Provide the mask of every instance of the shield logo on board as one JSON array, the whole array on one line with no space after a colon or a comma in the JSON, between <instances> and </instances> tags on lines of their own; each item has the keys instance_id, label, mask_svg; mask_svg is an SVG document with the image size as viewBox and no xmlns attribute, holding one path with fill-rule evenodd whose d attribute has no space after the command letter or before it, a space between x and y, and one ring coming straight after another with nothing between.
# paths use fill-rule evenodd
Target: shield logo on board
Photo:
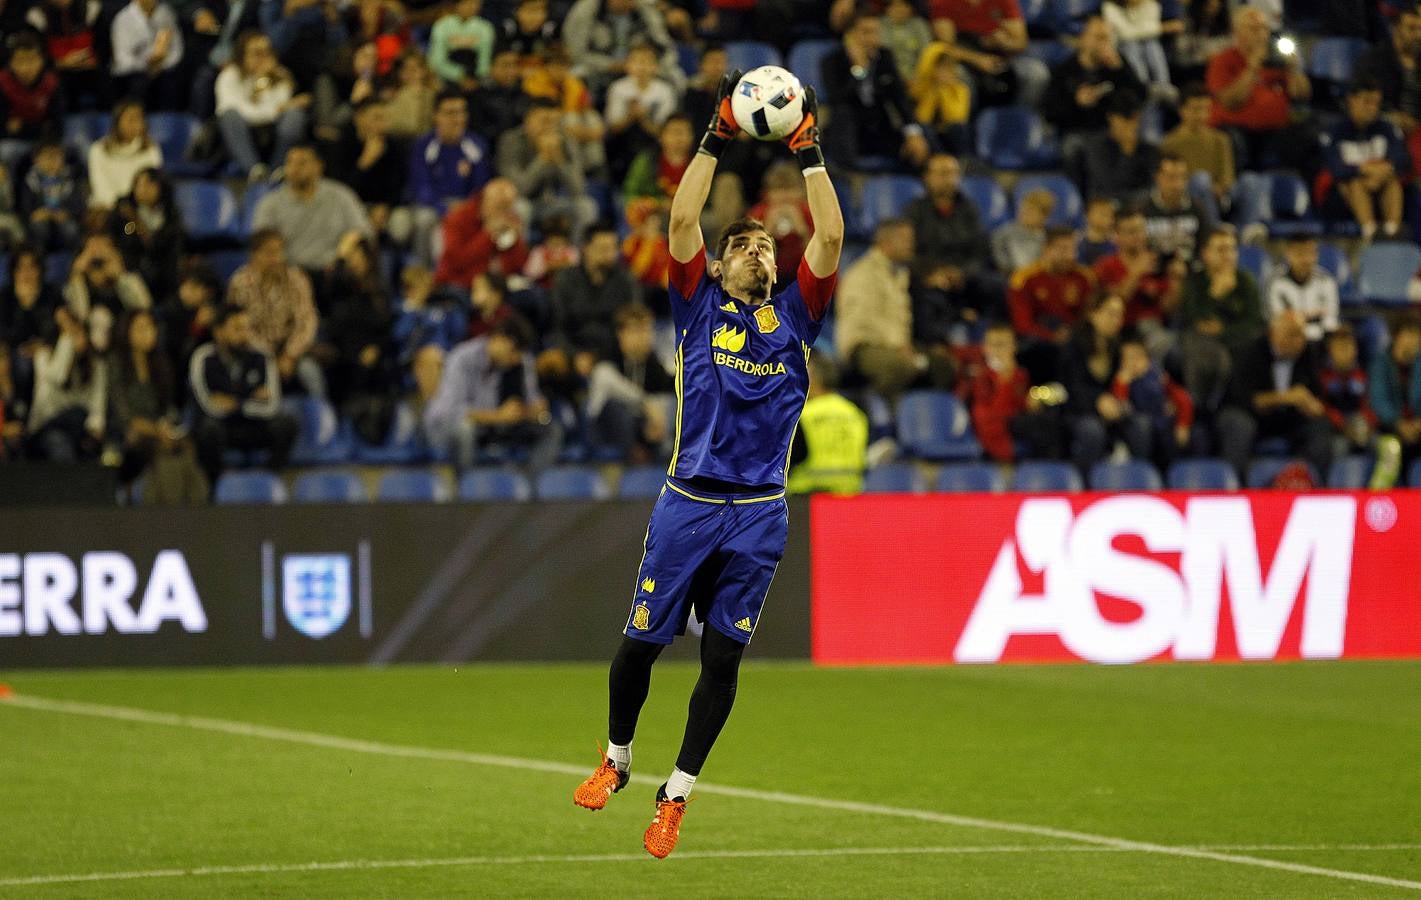
<instances>
[{"instance_id":1,"label":"shield logo on board","mask_svg":"<svg viewBox=\"0 0 1421 900\"><path fill-rule=\"evenodd\" d=\"M287 619L296 630L314 639L321 639L340 629L348 619L351 609L350 557L345 554L289 554L282 559L283 606Z\"/></svg>"}]
</instances>

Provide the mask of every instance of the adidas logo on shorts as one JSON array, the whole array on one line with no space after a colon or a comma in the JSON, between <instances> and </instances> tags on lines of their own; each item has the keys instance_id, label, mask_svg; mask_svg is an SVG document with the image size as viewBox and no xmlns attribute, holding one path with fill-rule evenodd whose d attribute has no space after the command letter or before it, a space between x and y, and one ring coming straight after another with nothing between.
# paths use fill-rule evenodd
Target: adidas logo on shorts
<instances>
[{"instance_id":1,"label":"adidas logo on shorts","mask_svg":"<svg viewBox=\"0 0 1421 900\"><path fill-rule=\"evenodd\" d=\"M734 626L738 629L748 633L753 632L753 627L750 618L746 617L734 623Z\"/></svg>"}]
</instances>

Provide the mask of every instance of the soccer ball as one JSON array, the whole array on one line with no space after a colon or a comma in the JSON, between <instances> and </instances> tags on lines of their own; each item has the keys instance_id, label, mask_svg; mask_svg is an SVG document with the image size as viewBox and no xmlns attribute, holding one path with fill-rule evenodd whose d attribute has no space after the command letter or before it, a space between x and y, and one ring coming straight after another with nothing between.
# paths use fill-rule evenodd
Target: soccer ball
<instances>
[{"instance_id":1,"label":"soccer ball","mask_svg":"<svg viewBox=\"0 0 1421 900\"><path fill-rule=\"evenodd\" d=\"M732 111L739 126L751 136L761 140L781 140L800 125L803 119L803 89L799 80L793 73L779 66L765 65L746 73L737 84L731 98Z\"/></svg>"}]
</instances>

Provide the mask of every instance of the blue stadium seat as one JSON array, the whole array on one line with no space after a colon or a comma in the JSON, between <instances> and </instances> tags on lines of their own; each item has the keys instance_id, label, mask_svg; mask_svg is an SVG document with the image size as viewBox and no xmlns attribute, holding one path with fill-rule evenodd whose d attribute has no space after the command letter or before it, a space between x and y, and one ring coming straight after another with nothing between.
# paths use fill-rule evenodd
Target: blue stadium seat
<instances>
[{"instance_id":1,"label":"blue stadium seat","mask_svg":"<svg viewBox=\"0 0 1421 900\"><path fill-rule=\"evenodd\" d=\"M847 241L843 246L840 257L839 272L844 273L868 251L869 245L862 241Z\"/></svg>"},{"instance_id":2,"label":"blue stadium seat","mask_svg":"<svg viewBox=\"0 0 1421 900\"><path fill-rule=\"evenodd\" d=\"M1265 247L1252 244L1241 244L1239 248L1239 264L1242 269L1250 273L1258 284L1261 291L1265 288L1273 270L1274 262Z\"/></svg>"},{"instance_id":3,"label":"blue stadium seat","mask_svg":"<svg viewBox=\"0 0 1421 900\"><path fill-rule=\"evenodd\" d=\"M328 470L302 473L295 480L292 490L292 499L299 503L356 503L368 501L368 495L359 477L353 472L341 470Z\"/></svg>"},{"instance_id":4,"label":"blue stadium seat","mask_svg":"<svg viewBox=\"0 0 1421 900\"><path fill-rule=\"evenodd\" d=\"M1076 469L1068 463L1055 461L1023 461L1017 465L1011 484L1011 490L1017 492L1039 492L1044 493L1075 492L1082 490L1081 478Z\"/></svg>"},{"instance_id":5,"label":"blue stadium seat","mask_svg":"<svg viewBox=\"0 0 1421 900\"><path fill-rule=\"evenodd\" d=\"M1413 462L1407 472L1407 485L1411 487L1421 487L1421 459L1416 460L1418 461Z\"/></svg>"},{"instance_id":6,"label":"blue stadium seat","mask_svg":"<svg viewBox=\"0 0 1421 900\"><path fill-rule=\"evenodd\" d=\"M700 54L696 47L685 44L677 44L677 51L678 63L683 73L689 76L694 76L699 70Z\"/></svg>"},{"instance_id":7,"label":"blue stadium seat","mask_svg":"<svg viewBox=\"0 0 1421 900\"><path fill-rule=\"evenodd\" d=\"M1359 263L1358 290L1361 299L1375 303L1392 304L1407 304L1407 287L1411 279L1421 267L1421 248L1406 242L1378 242L1368 246L1363 250Z\"/></svg>"},{"instance_id":8,"label":"blue stadium seat","mask_svg":"<svg viewBox=\"0 0 1421 900\"><path fill-rule=\"evenodd\" d=\"M1063 175L1055 174L1025 176L1019 179L1013 189L1013 203L1015 208L1020 208L1023 198L1030 192L1042 189L1050 191L1055 198L1055 204L1047 226L1056 226L1060 225L1078 227L1082 226L1084 210L1082 198L1075 184Z\"/></svg>"},{"instance_id":9,"label":"blue stadium seat","mask_svg":"<svg viewBox=\"0 0 1421 900\"><path fill-rule=\"evenodd\" d=\"M939 470L936 487L938 491L957 493L999 493L1005 490L1005 480L998 465L988 462L945 463Z\"/></svg>"},{"instance_id":10,"label":"blue stadium seat","mask_svg":"<svg viewBox=\"0 0 1421 900\"><path fill-rule=\"evenodd\" d=\"M810 39L797 42L789 50L786 67L800 78L802 83L815 85L820 100L830 100L825 87L826 83L823 76L822 63L825 57L841 47L841 42L833 39Z\"/></svg>"},{"instance_id":11,"label":"blue stadium seat","mask_svg":"<svg viewBox=\"0 0 1421 900\"><path fill-rule=\"evenodd\" d=\"M972 203L976 209L983 227L989 232L1010 220L1012 213L1007 195L995 178L988 176L965 176L961 183L961 191Z\"/></svg>"},{"instance_id":12,"label":"blue stadium seat","mask_svg":"<svg viewBox=\"0 0 1421 900\"><path fill-rule=\"evenodd\" d=\"M1245 172L1240 175L1235 190L1236 219L1241 227L1260 222L1267 228L1270 236L1283 237L1295 234L1321 234L1323 230L1322 222L1311 210L1310 195L1306 185L1297 175L1286 172L1265 173L1261 172Z\"/></svg>"},{"instance_id":13,"label":"blue stadium seat","mask_svg":"<svg viewBox=\"0 0 1421 900\"><path fill-rule=\"evenodd\" d=\"M204 254L203 258L221 280L225 284L237 270L248 261L249 253L245 250L224 250Z\"/></svg>"},{"instance_id":14,"label":"blue stadium seat","mask_svg":"<svg viewBox=\"0 0 1421 900\"><path fill-rule=\"evenodd\" d=\"M653 498L658 496L666 482L667 473L665 468L657 466L637 466L628 468L622 473L618 488L618 495L622 498Z\"/></svg>"},{"instance_id":15,"label":"blue stadium seat","mask_svg":"<svg viewBox=\"0 0 1421 900\"><path fill-rule=\"evenodd\" d=\"M1260 457L1252 460L1248 468L1246 476L1246 486L1252 489L1262 489L1271 487L1274 480L1283 468L1300 462L1306 466L1314 484L1321 484L1317 473L1310 464L1296 458L1282 457Z\"/></svg>"},{"instance_id":16,"label":"blue stadium seat","mask_svg":"<svg viewBox=\"0 0 1421 900\"><path fill-rule=\"evenodd\" d=\"M1237 476L1232 467L1224 460L1215 458L1192 458L1177 461L1170 466L1167 475L1167 485L1172 490L1201 491L1230 491L1239 489Z\"/></svg>"},{"instance_id":17,"label":"blue stadium seat","mask_svg":"<svg viewBox=\"0 0 1421 900\"><path fill-rule=\"evenodd\" d=\"M1353 282L1351 262L1346 252L1337 244L1327 241L1319 242L1319 265L1333 275L1338 284L1340 298L1346 303L1354 296L1355 286Z\"/></svg>"},{"instance_id":18,"label":"blue stadium seat","mask_svg":"<svg viewBox=\"0 0 1421 900\"><path fill-rule=\"evenodd\" d=\"M925 194L925 187L917 178L901 175L879 175L870 177L864 182L858 208L858 226L856 233L866 238L871 238L874 230L880 221L901 216L907 204Z\"/></svg>"},{"instance_id":19,"label":"blue stadium seat","mask_svg":"<svg viewBox=\"0 0 1421 900\"><path fill-rule=\"evenodd\" d=\"M377 485L376 499L383 502L446 502L449 498L449 492L443 479L436 472L420 469L402 469L389 471L382 475Z\"/></svg>"},{"instance_id":20,"label":"blue stadium seat","mask_svg":"<svg viewBox=\"0 0 1421 900\"><path fill-rule=\"evenodd\" d=\"M1050 0L1023 0L1020 4L1022 15L1030 34L1055 34L1060 28L1056 9ZM1052 40L1048 41L1031 41L1026 52L1031 53L1030 44L1049 44L1064 47L1061 42ZM1065 48L1068 57L1072 52L1069 48Z\"/></svg>"},{"instance_id":21,"label":"blue stadium seat","mask_svg":"<svg viewBox=\"0 0 1421 900\"><path fill-rule=\"evenodd\" d=\"M918 491L918 477L913 465L906 463L892 463L870 469L865 473L864 488L865 493L914 493Z\"/></svg>"},{"instance_id":22,"label":"blue stadium seat","mask_svg":"<svg viewBox=\"0 0 1421 900\"><path fill-rule=\"evenodd\" d=\"M909 455L930 460L953 460L974 459L980 456L981 449L972 430L970 415L964 405L953 394L942 391L910 391L900 397L896 413L896 431L899 443Z\"/></svg>"},{"instance_id":23,"label":"blue stadium seat","mask_svg":"<svg viewBox=\"0 0 1421 900\"><path fill-rule=\"evenodd\" d=\"M598 500L608 498L611 494L607 485L598 472L592 469L575 466L554 466L540 473L536 480L535 491L537 498L547 500Z\"/></svg>"},{"instance_id":24,"label":"blue stadium seat","mask_svg":"<svg viewBox=\"0 0 1421 900\"><path fill-rule=\"evenodd\" d=\"M1055 14L1063 30L1078 34L1082 20L1099 12L1101 5L1101 0L1056 0L1056 7Z\"/></svg>"},{"instance_id":25,"label":"blue stadium seat","mask_svg":"<svg viewBox=\"0 0 1421 900\"><path fill-rule=\"evenodd\" d=\"M253 223L256 207L261 199L268 194L277 189L277 185L266 182L259 182L247 186L243 192L240 216L235 229L238 237L244 239L250 236L253 229Z\"/></svg>"},{"instance_id":26,"label":"blue stadium seat","mask_svg":"<svg viewBox=\"0 0 1421 900\"><path fill-rule=\"evenodd\" d=\"M287 492L281 480L273 472L255 471L231 471L219 476L214 495L215 502L222 505L237 504L278 504L285 503L287 499Z\"/></svg>"},{"instance_id":27,"label":"blue stadium seat","mask_svg":"<svg viewBox=\"0 0 1421 900\"><path fill-rule=\"evenodd\" d=\"M1352 454L1333 461L1329 469L1327 480L1327 487L1337 489L1362 489L1366 487L1370 478L1373 462L1368 454Z\"/></svg>"},{"instance_id":28,"label":"blue stadium seat","mask_svg":"<svg viewBox=\"0 0 1421 900\"><path fill-rule=\"evenodd\" d=\"M1088 473L1088 482L1091 489L1099 491L1159 491L1163 486L1159 473L1152 464L1147 461L1133 459L1118 463L1103 460L1095 464Z\"/></svg>"},{"instance_id":29,"label":"blue stadium seat","mask_svg":"<svg viewBox=\"0 0 1421 900\"><path fill-rule=\"evenodd\" d=\"M341 428L335 411L329 402L320 398L305 396L294 396L282 399L282 410L296 418L298 425L298 435L291 454L291 462L296 465L324 465L347 462L351 458L352 440Z\"/></svg>"},{"instance_id":30,"label":"blue stadium seat","mask_svg":"<svg viewBox=\"0 0 1421 900\"><path fill-rule=\"evenodd\" d=\"M437 457L425 443L418 418L414 410L406 403L402 402L396 406L389 433L382 444L370 446L352 433L353 455L357 462L380 465L398 465L425 462Z\"/></svg>"},{"instance_id":31,"label":"blue stadium seat","mask_svg":"<svg viewBox=\"0 0 1421 900\"><path fill-rule=\"evenodd\" d=\"M975 126L976 155L986 164L998 169L1021 170L1037 168L1050 168L1059 162L1058 150L1048 135L1044 123L1034 109L1024 106L987 107L979 114Z\"/></svg>"},{"instance_id":32,"label":"blue stadium seat","mask_svg":"<svg viewBox=\"0 0 1421 900\"><path fill-rule=\"evenodd\" d=\"M224 184L214 181L191 180L178 182L174 189L174 199L185 227L190 237L199 242L227 241L235 238L238 219L238 207L234 197Z\"/></svg>"},{"instance_id":33,"label":"blue stadium seat","mask_svg":"<svg viewBox=\"0 0 1421 900\"><path fill-rule=\"evenodd\" d=\"M1305 71L1316 81L1327 82L1326 88L1335 96L1339 96L1341 89L1351 82L1356 62L1368 50L1368 44L1360 38L1338 37L1321 37L1312 45Z\"/></svg>"},{"instance_id":34,"label":"blue stadium seat","mask_svg":"<svg viewBox=\"0 0 1421 900\"><path fill-rule=\"evenodd\" d=\"M63 127L63 140L66 146L80 155L80 159L86 161L89 145L98 141L109 131L111 124L111 114L104 112L82 112L65 115Z\"/></svg>"},{"instance_id":35,"label":"blue stadium seat","mask_svg":"<svg viewBox=\"0 0 1421 900\"><path fill-rule=\"evenodd\" d=\"M465 471L459 480L459 498L465 501L526 501L532 498L532 488L527 478L519 471L501 468L478 468Z\"/></svg>"},{"instance_id":36,"label":"blue stadium seat","mask_svg":"<svg viewBox=\"0 0 1421 900\"><path fill-rule=\"evenodd\" d=\"M205 175L210 172L211 166L190 161L187 155L201 127L201 120L187 112L151 112L146 117L149 137L158 144L162 152L163 162L162 168L171 175L180 177Z\"/></svg>"},{"instance_id":37,"label":"blue stadium seat","mask_svg":"<svg viewBox=\"0 0 1421 900\"><path fill-rule=\"evenodd\" d=\"M758 41L746 40L744 41L728 41L723 45L727 55L727 64L730 70L739 69L746 72L761 66L769 65L782 66L783 62L778 50L770 44Z\"/></svg>"},{"instance_id":38,"label":"blue stadium seat","mask_svg":"<svg viewBox=\"0 0 1421 900\"><path fill-rule=\"evenodd\" d=\"M1070 46L1059 40L1030 40L1024 52L1026 56L1039 60L1049 68L1053 68L1074 54ZM1037 9L1037 21L1049 21L1049 14L1043 18L1041 14L1049 11L1049 5L1043 0L1035 0L1035 3L1022 3L1024 15L1029 5L1034 5ZM1028 25L1033 23L1031 17L1026 18Z\"/></svg>"}]
</instances>

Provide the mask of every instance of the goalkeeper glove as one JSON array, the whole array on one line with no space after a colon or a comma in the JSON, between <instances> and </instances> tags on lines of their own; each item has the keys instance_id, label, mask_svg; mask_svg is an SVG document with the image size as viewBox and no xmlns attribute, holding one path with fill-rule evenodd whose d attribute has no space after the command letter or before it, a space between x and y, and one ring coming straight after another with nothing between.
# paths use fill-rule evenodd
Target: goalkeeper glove
<instances>
[{"instance_id":1,"label":"goalkeeper glove","mask_svg":"<svg viewBox=\"0 0 1421 900\"><path fill-rule=\"evenodd\" d=\"M717 159L729 141L734 139L740 130L732 109L731 97L743 74L739 69L722 76L718 88L715 104L715 111L708 127L700 142L699 151Z\"/></svg>"},{"instance_id":2,"label":"goalkeeper glove","mask_svg":"<svg viewBox=\"0 0 1421 900\"><path fill-rule=\"evenodd\" d=\"M817 168L822 170L825 166L825 161L820 145L820 129L818 123L817 97L813 86L805 86L803 101L803 118L799 126L785 138L785 142L794 153L803 173Z\"/></svg>"}]
</instances>

